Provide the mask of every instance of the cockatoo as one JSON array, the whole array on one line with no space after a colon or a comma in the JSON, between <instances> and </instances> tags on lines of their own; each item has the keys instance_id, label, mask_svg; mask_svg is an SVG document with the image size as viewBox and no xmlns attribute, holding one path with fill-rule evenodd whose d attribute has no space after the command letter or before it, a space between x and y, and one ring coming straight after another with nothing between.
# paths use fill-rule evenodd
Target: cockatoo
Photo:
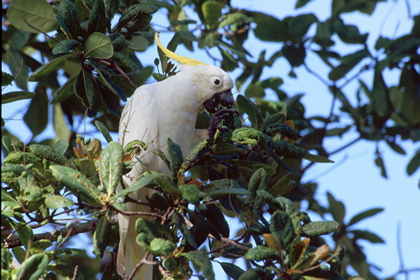
<instances>
[{"instance_id":1,"label":"cockatoo","mask_svg":"<svg viewBox=\"0 0 420 280\"><path fill-rule=\"evenodd\" d=\"M155 39L159 47L167 57L180 63L180 70L177 74L162 81L141 86L137 89L124 108L119 125L119 142L124 146L133 140L140 140L149 143L148 149L138 156L141 161L148 169L170 175L170 171L162 160L152 150L159 149L167 155L166 147L168 138L179 145L184 156L186 156L198 145L200 141L208 137L207 131L195 129L197 114L205 109L212 113L222 106L231 108L233 101L233 96L231 92L234 85L232 80L225 71L215 66L208 65L200 61L178 55L167 49L161 44L156 33ZM140 216L129 216L119 215L120 244L117 259L117 265L118 273L122 276L128 276L132 273L136 266L144 257L146 253L136 242L135 222ZM123 185L118 189L130 187L144 172L143 166L134 158L135 164L131 171L123 177ZM151 265L144 265L134 279L151 280L153 270ZM143 188L129 196L135 199L145 201L145 197L151 194L151 190ZM149 211L148 207L132 203L126 203L127 211Z\"/></svg>"}]
</instances>

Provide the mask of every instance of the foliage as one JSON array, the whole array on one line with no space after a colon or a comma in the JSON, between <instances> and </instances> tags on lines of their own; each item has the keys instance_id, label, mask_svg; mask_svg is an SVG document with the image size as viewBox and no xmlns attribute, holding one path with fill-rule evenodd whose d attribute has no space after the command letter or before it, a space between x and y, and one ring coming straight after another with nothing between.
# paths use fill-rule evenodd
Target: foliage
<instances>
[{"instance_id":1,"label":"foliage","mask_svg":"<svg viewBox=\"0 0 420 280\"><path fill-rule=\"evenodd\" d=\"M371 15L379 1L333 1L331 16L322 22L313 14L300 14L280 19L260 12L232 7L228 1L206 1L62 0L57 2L15 0L3 5L6 15L2 42L3 60L9 67L12 75L2 72L2 87L14 82L21 90L2 94L2 104L24 99L32 99L23 119L35 137L53 124L56 140L37 143L32 139L27 145L16 139L12 131L3 131L2 202L2 279L60 279L64 277L76 279L92 279L100 272L104 279L116 279L115 254L118 238L116 214L128 214L124 204L130 192L146 187L156 191L143 203L150 206L152 219L137 220L138 243L155 257L155 262L163 276L183 279L192 275L193 269L206 279L214 279L213 265L220 265L226 274L233 279L342 279L350 277L347 269L349 265L362 277L377 280L358 240L381 243L382 239L374 233L353 228L355 224L382 211L378 208L368 210L353 217L346 224L344 204L328 194L328 206L321 206L315 199L316 184L300 182L300 177L311 165L302 168L302 159L327 163L329 156L341 150L329 151L323 143L327 137L341 136L352 130L357 130L360 139L387 143L396 153L407 154L398 143L403 140L419 141L420 121L417 111L420 106L417 48L420 43L420 16L413 17L413 32L398 38L378 38L373 51L366 44L367 35L343 20L344 14L356 11ZM226 112L227 117L210 128L211 139L204 141L185 159L177 152L177 144L170 141L169 159L160 154L172 172L172 178L151 171L144 174L133 187L116 194L116 185L131 166L130 155L147 149L147 143L135 142L124 148L112 141L109 131L117 131L121 102L125 100L151 76L154 68L141 64L141 52L152 46L154 30L150 26L153 14L160 10L167 10L173 37L168 46L173 51L180 43L193 52L197 41L199 49L218 49L222 58L221 67L227 71L242 69L235 86L245 94L239 96L236 103L237 113ZM291 96L282 90L283 79L275 76L261 81L262 72L281 58L285 58L291 66L290 77L296 77L295 69L302 66L327 86L342 113L338 116L332 108L328 117L305 118L300 95ZM282 47L269 58L264 51L254 60L244 46L251 32L262 42L276 42ZM99 139L88 139L78 134L78 116L88 116L109 143L103 148ZM90 231L96 258L90 257L84 249L73 249L72 236ZM176 74L176 68L160 53L155 63L163 72L152 74L157 81ZM306 59L309 53L318 56L330 70L328 80L319 77ZM335 221L311 221L307 213L298 210L302 200L309 201L309 209L323 216L331 213ZM351 80L358 80L357 105L352 104L344 92ZM387 69L399 69L400 83L391 86L385 82L383 72ZM206 128L217 119L203 112L197 120L197 127ZM407 165L407 173L412 175L420 164L418 151ZM229 218L238 219L244 227L232 238ZM347 55L341 56L334 48L340 42L353 48ZM376 148L376 163L386 177L385 162ZM319 236L333 232L334 250ZM229 260L244 259L249 269L245 271ZM359 75L372 72L372 83L365 82ZM279 101L267 101L268 92L274 92ZM28 90L28 81L36 83L35 93ZM296 1L297 10L310 1ZM351 125L343 125L344 116L352 120ZM193 21L187 15L188 11L197 15ZM309 33L310 27L317 27L314 34ZM49 103L55 110L50 117ZM101 271L100 260L107 264Z\"/></svg>"}]
</instances>

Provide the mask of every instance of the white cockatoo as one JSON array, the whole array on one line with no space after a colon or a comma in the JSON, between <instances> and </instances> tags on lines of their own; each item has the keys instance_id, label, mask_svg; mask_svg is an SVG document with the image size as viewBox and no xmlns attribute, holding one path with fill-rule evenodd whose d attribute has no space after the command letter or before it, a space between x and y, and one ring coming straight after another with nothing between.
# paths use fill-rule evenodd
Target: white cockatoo
<instances>
[{"instance_id":1,"label":"white cockatoo","mask_svg":"<svg viewBox=\"0 0 420 280\"><path fill-rule=\"evenodd\" d=\"M152 150L159 149L167 155L167 142L168 138L179 145L185 157L198 145L200 141L208 137L207 131L195 129L197 114L205 108L213 114L219 106L232 107L233 97L231 91L234 85L232 80L225 71L219 68L193 59L180 56L165 48L160 42L156 32L155 39L159 47L167 57L180 63L179 71L176 75L159 82L144 85L136 89L134 94L127 103L122 113L119 128L119 142L124 146L133 140L140 140L149 143L147 150L142 152L138 157L148 169L170 175L169 170L165 164ZM119 215L120 242L117 260L118 273L123 276L128 276L132 273L136 266L144 257L146 253L136 242L137 234L135 228L135 222L140 216L129 216ZM134 158L135 164L133 168L123 179L123 185L118 189L130 187L144 172L143 166ZM151 265L143 265L134 279L152 280L152 269ZM130 195L134 199L145 201L145 197L151 194L152 190L144 188ZM126 203L127 211L149 211L148 207L132 203Z\"/></svg>"}]
</instances>

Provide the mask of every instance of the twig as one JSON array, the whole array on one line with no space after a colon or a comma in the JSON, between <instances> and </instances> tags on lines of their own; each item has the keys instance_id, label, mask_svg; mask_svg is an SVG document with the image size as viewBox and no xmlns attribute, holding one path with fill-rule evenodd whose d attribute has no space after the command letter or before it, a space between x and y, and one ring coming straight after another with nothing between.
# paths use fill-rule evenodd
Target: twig
<instances>
[{"instance_id":1,"label":"twig","mask_svg":"<svg viewBox=\"0 0 420 280\"><path fill-rule=\"evenodd\" d=\"M39 32L43 34L49 38L56 41L56 42L60 42L59 40L46 34L46 33L40 30L32 25L24 18L25 19L23 19L26 24L30 27Z\"/></svg>"}]
</instances>

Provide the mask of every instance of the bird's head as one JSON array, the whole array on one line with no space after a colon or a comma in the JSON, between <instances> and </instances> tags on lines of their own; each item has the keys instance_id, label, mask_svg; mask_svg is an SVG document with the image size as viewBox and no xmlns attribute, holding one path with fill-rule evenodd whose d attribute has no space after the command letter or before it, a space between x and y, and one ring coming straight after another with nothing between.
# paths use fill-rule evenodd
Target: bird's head
<instances>
[{"instance_id":1,"label":"bird's head","mask_svg":"<svg viewBox=\"0 0 420 280\"><path fill-rule=\"evenodd\" d=\"M167 57L181 63L181 71L179 75L183 76L194 77L197 86L199 84L199 96L197 96L202 103L205 109L210 113L214 113L222 108L231 108L233 105L234 99L231 91L234 85L233 81L225 71L218 67L190 58L185 57L178 55L164 47L159 40L158 33L155 33L155 40L160 48Z\"/></svg>"}]
</instances>

